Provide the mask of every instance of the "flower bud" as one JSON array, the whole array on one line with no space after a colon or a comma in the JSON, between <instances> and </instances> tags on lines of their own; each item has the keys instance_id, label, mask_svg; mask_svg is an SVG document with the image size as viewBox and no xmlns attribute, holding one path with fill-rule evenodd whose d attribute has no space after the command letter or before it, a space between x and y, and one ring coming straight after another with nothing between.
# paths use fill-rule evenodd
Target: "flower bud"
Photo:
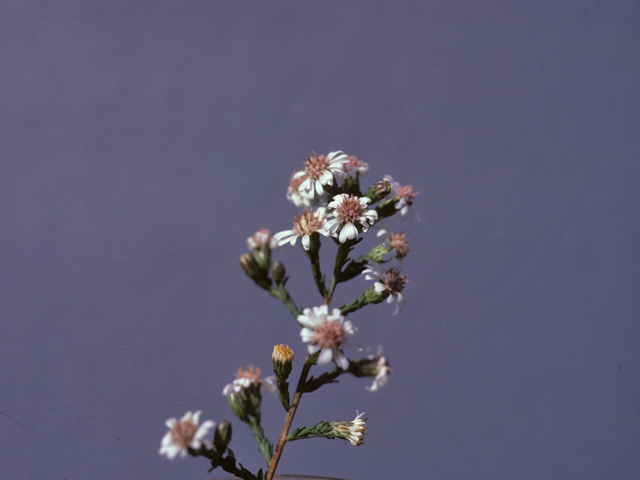
<instances>
[{"instance_id":1,"label":"flower bud","mask_svg":"<svg viewBox=\"0 0 640 480\"><path fill-rule=\"evenodd\" d=\"M366 258L375 263L382 263L388 260L388 253L393 249L390 247L386 247L383 245L377 245L365 255Z\"/></svg>"},{"instance_id":2,"label":"flower bud","mask_svg":"<svg viewBox=\"0 0 640 480\"><path fill-rule=\"evenodd\" d=\"M215 432L214 439L214 446L217 452L221 454L224 453L227 447L231 440L232 432L231 424L226 420L222 420L218 425Z\"/></svg>"},{"instance_id":3,"label":"flower bud","mask_svg":"<svg viewBox=\"0 0 640 480\"><path fill-rule=\"evenodd\" d=\"M381 200L388 195L391 191L391 186L389 182L385 180L381 180L370 187L365 194L365 197L371 198L371 203L375 203Z\"/></svg>"},{"instance_id":4,"label":"flower bud","mask_svg":"<svg viewBox=\"0 0 640 480\"><path fill-rule=\"evenodd\" d=\"M259 268L260 268L261 272L268 271L270 263L271 256L271 252L268 245L262 247L254 249L254 258Z\"/></svg>"},{"instance_id":5,"label":"flower bud","mask_svg":"<svg viewBox=\"0 0 640 480\"><path fill-rule=\"evenodd\" d=\"M284 279L286 271L284 265L279 261L274 261L271 266L271 275L277 286L281 285Z\"/></svg>"},{"instance_id":6,"label":"flower bud","mask_svg":"<svg viewBox=\"0 0 640 480\"><path fill-rule=\"evenodd\" d=\"M227 395L227 399L231 409L234 414L242 421L246 421L248 413L245 406L246 402L246 398L243 391L233 391Z\"/></svg>"},{"instance_id":7,"label":"flower bud","mask_svg":"<svg viewBox=\"0 0 640 480\"><path fill-rule=\"evenodd\" d=\"M271 284L271 280L268 276L268 269L261 268L253 254L249 253L246 253L240 256L239 261L241 266L247 275L259 286L269 291Z\"/></svg>"},{"instance_id":8,"label":"flower bud","mask_svg":"<svg viewBox=\"0 0 640 480\"><path fill-rule=\"evenodd\" d=\"M276 345L272 353L273 367L278 382L282 382L286 381L292 370L292 364L294 357L293 352L288 345Z\"/></svg>"},{"instance_id":9,"label":"flower bud","mask_svg":"<svg viewBox=\"0 0 640 480\"><path fill-rule=\"evenodd\" d=\"M246 253L240 256L239 261L241 266L245 272L250 278L254 280L258 279L262 276L260 270L260 268L254 257L251 253Z\"/></svg>"}]
</instances>

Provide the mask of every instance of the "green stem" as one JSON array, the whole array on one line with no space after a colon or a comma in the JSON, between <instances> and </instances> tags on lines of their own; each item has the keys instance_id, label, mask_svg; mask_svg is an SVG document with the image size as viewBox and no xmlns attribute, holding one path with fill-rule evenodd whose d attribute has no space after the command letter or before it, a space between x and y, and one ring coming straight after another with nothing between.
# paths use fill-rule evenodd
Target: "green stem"
<instances>
[{"instance_id":1,"label":"green stem","mask_svg":"<svg viewBox=\"0 0 640 480\"><path fill-rule=\"evenodd\" d=\"M305 385L308 374L313 362L309 361L311 356L307 355L301 373L296 390L289 411L288 411L277 443L266 474L266 480L272 480L285 444L287 440L288 433L304 390Z\"/></svg>"},{"instance_id":2,"label":"green stem","mask_svg":"<svg viewBox=\"0 0 640 480\"><path fill-rule=\"evenodd\" d=\"M354 245L361 240L357 239L355 240L348 240L344 243L339 244L335 260L334 269L330 284L329 289L325 297L323 305L329 305L332 299L336 287L342 280L342 269L347 261L349 253Z\"/></svg>"},{"instance_id":3,"label":"green stem","mask_svg":"<svg viewBox=\"0 0 640 480\"><path fill-rule=\"evenodd\" d=\"M280 300L288 309L296 321L297 317L302 313L300 311L286 289L284 285L274 286L272 285L268 290L271 295L276 298Z\"/></svg>"},{"instance_id":4,"label":"green stem","mask_svg":"<svg viewBox=\"0 0 640 480\"><path fill-rule=\"evenodd\" d=\"M303 249L309 259L313 277L318 291L323 298L327 295L327 292L324 279L321 272L319 256L320 243L318 233L314 231L313 235L316 237L311 239L311 246L309 250Z\"/></svg>"},{"instance_id":5,"label":"green stem","mask_svg":"<svg viewBox=\"0 0 640 480\"><path fill-rule=\"evenodd\" d=\"M259 418L251 417L250 425L252 430L253 437L256 441L258 445L260 451L262 455L265 459L268 465L271 460L273 453L273 447L266 437L265 437L263 428L261 427Z\"/></svg>"}]
</instances>

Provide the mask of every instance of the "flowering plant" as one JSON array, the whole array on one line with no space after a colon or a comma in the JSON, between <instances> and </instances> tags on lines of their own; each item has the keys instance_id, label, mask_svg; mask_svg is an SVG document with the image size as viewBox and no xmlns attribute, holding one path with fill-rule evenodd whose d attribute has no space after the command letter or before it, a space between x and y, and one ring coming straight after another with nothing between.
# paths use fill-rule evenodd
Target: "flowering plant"
<instances>
[{"instance_id":1,"label":"flowering plant","mask_svg":"<svg viewBox=\"0 0 640 480\"><path fill-rule=\"evenodd\" d=\"M411 208L416 192L409 186L402 186L388 175L361 194L360 178L368 169L368 164L336 150L326 156L313 154L304 164L305 168L292 174L286 197L302 210L295 218L292 229L282 231L271 236L269 230L260 230L246 240L250 251L240 256L240 265L252 281L284 304L300 327L301 340L308 344L305 358L293 397L290 396L288 378L292 371L294 356L292 349L286 345L275 345L272 356L274 376L261 379L261 369L251 366L238 369L235 380L224 387L223 391L234 415L249 426L267 466L254 474L236 461L235 454L229 447L232 431L230 422L223 420L216 424L208 419L198 428L200 412L188 412L179 420L173 418L166 421L169 431L163 436L159 453L172 459L179 455L203 456L211 462L211 470L220 467L238 477L247 480L272 480L286 442L315 437L338 438L355 446L362 445L366 429L364 413L358 413L353 421L320 422L309 427L303 426L290 430L303 394L312 392L346 374L374 379L367 390L376 391L387 383L391 370L380 346L376 355L350 360L343 350L357 330L353 323L344 317L368 305L396 301L395 316L407 300L403 293L407 280L400 272L399 264L409 251L406 233L392 233L382 227L376 237L383 237L382 242L354 260L349 255L370 228L398 212L401 218L411 217ZM271 259L272 250L286 244L295 245L298 238L309 261L314 282L322 301L320 306L298 308L286 287L288 278L283 263ZM277 392L285 414L283 426L275 445L267 438L261 424L261 395L268 391ZM338 284L355 279L361 275L374 282L358 298L338 308L329 308ZM337 248L333 270L328 286L320 265L321 235L332 239ZM312 367L333 363L333 368L314 377L309 375ZM385 269L382 265L395 260L396 266ZM205 440L214 429L212 443Z\"/></svg>"}]
</instances>

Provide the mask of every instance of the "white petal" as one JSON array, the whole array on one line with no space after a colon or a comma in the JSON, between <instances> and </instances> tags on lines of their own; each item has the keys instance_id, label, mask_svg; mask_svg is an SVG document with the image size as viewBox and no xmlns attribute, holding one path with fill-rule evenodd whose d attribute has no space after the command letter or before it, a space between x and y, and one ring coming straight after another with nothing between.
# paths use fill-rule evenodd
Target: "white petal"
<instances>
[{"instance_id":1,"label":"white petal","mask_svg":"<svg viewBox=\"0 0 640 480\"><path fill-rule=\"evenodd\" d=\"M169 431L163 436L161 443L161 446L165 446L165 447L173 443L172 440L172 433L173 432Z\"/></svg>"},{"instance_id":2,"label":"white petal","mask_svg":"<svg viewBox=\"0 0 640 480\"><path fill-rule=\"evenodd\" d=\"M309 329L313 330L315 327L319 322L315 315L310 315L310 313L306 313L303 315L299 315L297 318L298 323L302 324L304 327L308 327Z\"/></svg>"},{"instance_id":3,"label":"white petal","mask_svg":"<svg viewBox=\"0 0 640 480\"><path fill-rule=\"evenodd\" d=\"M314 331L307 328L302 328L301 331L301 338L303 342L308 343L306 342L311 342L315 340L315 333Z\"/></svg>"},{"instance_id":4,"label":"white petal","mask_svg":"<svg viewBox=\"0 0 640 480\"><path fill-rule=\"evenodd\" d=\"M304 235L301 240L302 245L304 249L304 250L308 251L310 248L310 236L308 235Z\"/></svg>"},{"instance_id":5,"label":"white petal","mask_svg":"<svg viewBox=\"0 0 640 480\"><path fill-rule=\"evenodd\" d=\"M318 358L317 364L319 365L323 365L331 361L333 354L332 350L328 348L324 348L320 354Z\"/></svg>"},{"instance_id":6,"label":"white petal","mask_svg":"<svg viewBox=\"0 0 640 480\"><path fill-rule=\"evenodd\" d=\"M173 429L175 425L178 421L176 418L169 418L165 423L165 424L169 429Z\"/></svg>"},{"instance_id":7,"label":"white petal","mask_svg":"<svg viewBox=\"0 0 640 480\"><path fill-rule=\"evenodd\" d=\"M374 290L375 288L376 293L380 293L385 290L386 290L386 288L382 283L378 282L377 281L374 285Z\"/></svg>"},{"instance_id":8,"label":"white petal","mask_svg":"<svg viewBox=\"0 0 640 480\"><path fill-rule=\"evenodd\" d=\"M344 370L347 370L349 367L349 362L345 355L341 352L340 351L336 351L333 356L335 362L338 366Z\"/></svg>"},{"instance_id":9,"label":"white petal","mask_svg":"<svg viewBox=\"0 0 640 480\"><path fill-rule=\"evenodd\" d=\"M357 228L352 224L346 223L343 227L339 235L339 243L345 243L349 239L353 239L357 237L358 233Z\"/></svg>"},{"instance_id":10,"label":"white petal","mask_svg":"<svg viewBox=\"0 0 640 480\"><path fill-rule=\"evenodd\" d=\"M353 335L357 329L355 326L353 326L352 322L348 320L346 320L343 325L344 331L348 334Z\"/></svg>"}]
</instances>

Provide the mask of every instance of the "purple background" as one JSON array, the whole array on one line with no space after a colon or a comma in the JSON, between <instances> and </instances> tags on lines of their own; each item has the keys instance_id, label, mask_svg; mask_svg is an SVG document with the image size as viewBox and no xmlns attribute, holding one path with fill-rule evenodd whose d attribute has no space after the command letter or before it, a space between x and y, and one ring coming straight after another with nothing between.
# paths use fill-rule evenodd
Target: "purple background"
<instances>
[{"instance_id":1,"label":"purple background","mask_svg":"<svg viewBox=\"0 0 640 480\"><path fill-rule=\"evenodd\" d=\"M268 373L273 344L289 343L298 356L296 376L304 354L297 327L283 306L249 282L236 263L248 236L259 228L290 229L295 209L284 197L289 176L312 150L322 154L339 149L370 163L367 185L387 174L421 192L415 204L422 221L388 226L408 230L412 250L404 265L410 304L395 318L390 305L370 306L348 317L360 328L353 343L369 348L382 343L394 369L389 386L375 394L364 391L368 381L350 378L304 398L294 425L353 418L357 408L369 418L365 445L357 448L322 439L289 444L278 471L361 479L421 478L446 479L631 479L640 477L639 275L640 115L640 7L637 1L434 1L428 2L348 3L330 2L5 1L0 4L0 226L0 425L2 478L200 478L226 475L220 469L208 475L206 459L169 460L157 454L166 419L200 408L205 418L234 420L221 392L238 367L252 362ZM298 305L318 304L305 258L300 248L283 247L275 256L286 263ZM244 425L235 420L233 447L241 463L255 471L263 462ZM267 434L275 440L284 415L276 399L268 397L263 406ZM336 294L335 306L347 301L369 284L362 278Z\"/></svg>"}]
</instances>

